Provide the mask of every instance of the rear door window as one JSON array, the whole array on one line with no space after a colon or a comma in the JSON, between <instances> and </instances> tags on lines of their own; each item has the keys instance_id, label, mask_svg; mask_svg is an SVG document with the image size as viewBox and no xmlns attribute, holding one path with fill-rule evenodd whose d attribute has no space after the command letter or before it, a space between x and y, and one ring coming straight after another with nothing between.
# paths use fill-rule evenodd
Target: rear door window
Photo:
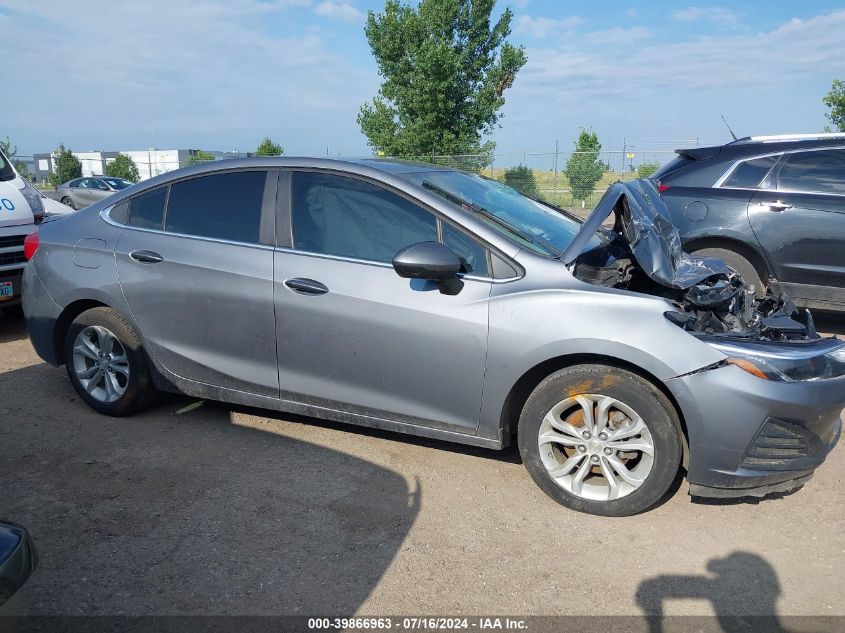
<instances>
[{"instance_id":1,"label":"rear door window","mask_svg":"<svg viewBox=\"0 0 845 633\"><path fill-rule=\"evenodd\" d=\"M787 156L778 176L778 189L784 191L845 195L845 148L836 150L822 150L793 153Z\"/></svg>"},{"instance_id":2,"label":"rear door window","mask_svg":"<svg viewBox=\"0 0 845 633\"><path fill-rule=\"evenodd\" d=\"M772 168L777 162L780 156L768 156L754 159L741 162L735 167L726 180L722 183L721 187L752 189L757 188Z\"/></svg>"},{"instance_id":3,"label":"rear door window","mask_svg":"<svg viewBox=\"0 0 845 633\"><path fill-rule=\"evenodd\" d=\"M267 177L267 171L245 171L206 175L172 184L167 209L165 230L169 232L246 243L259 243L263 194Z\"/></svg>"},{"instance_id":4,"label":"rear door window","mask_svg":"<svg viewBox=\"0 0 845 633\"><path fill-rule=\"evenodd\" d=\"M160 230L162 227L165 203L167 194L167 187L161 187L140 195L132 199L130 203L129 214L129 224L139 228L156 229Z\"/></svg>"},{"instance_id":5,"label":"rear door window","mask_svg":"<svg viewBox=\"0 0 845 633\"><path fill-rule=\"evenodd\" d=\"M299 250L378 262L390 263L397 252L407 246L424 241L437 241L437 221L434 215L400 196L381 187L355 179L338 175L312 172L295 172L293 176L292 199L292 221L294 247Z\"/></svg>"}]
</instances>

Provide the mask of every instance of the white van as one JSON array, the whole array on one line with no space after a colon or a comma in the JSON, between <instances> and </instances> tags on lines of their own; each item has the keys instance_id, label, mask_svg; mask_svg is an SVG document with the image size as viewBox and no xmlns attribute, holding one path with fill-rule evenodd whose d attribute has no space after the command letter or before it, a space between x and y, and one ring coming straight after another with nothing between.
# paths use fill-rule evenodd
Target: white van
<instances>
[{"instance_id":1,"label":"white van","mask_svg":"<svg viewBox=\"0 0 845 633\"><path fill-rule=\"evenodd\" d=\"M0 151L0 310L20 302L22 272L26 263L24 242L27 235L35 231L36 224L42 220L45 214L45 199L42 194L18 174L6 156Z\"/></svg>"}]
</instances>

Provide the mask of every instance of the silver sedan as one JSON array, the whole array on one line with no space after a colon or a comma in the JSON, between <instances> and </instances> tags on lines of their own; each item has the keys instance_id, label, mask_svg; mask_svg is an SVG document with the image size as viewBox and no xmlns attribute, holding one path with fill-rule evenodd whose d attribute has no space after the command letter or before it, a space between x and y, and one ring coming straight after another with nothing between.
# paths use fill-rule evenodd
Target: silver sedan
<instances>
[{"instance_id":1,"label":"silver sedan","mask_svg":"<svg viewBox=\"0 0 845 633\"><path fill-rule=\"evenodd\" d=\"M74 209L78 209L103 199L118 191L125 189L134 183L121 178L101 176L95 177L86 177L74 179L59 186L56 191L57 199L62 203Z\"/></svg>"}]
</instances>

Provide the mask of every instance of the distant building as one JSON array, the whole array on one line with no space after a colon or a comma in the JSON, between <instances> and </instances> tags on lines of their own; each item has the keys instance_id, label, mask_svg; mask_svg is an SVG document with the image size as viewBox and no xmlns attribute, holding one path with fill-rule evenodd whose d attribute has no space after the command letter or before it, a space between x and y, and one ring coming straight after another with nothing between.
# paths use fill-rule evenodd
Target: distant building
<instances>
[{"instance_id":1,"label":"distant building","mask_svg":"<svg viewBox=\"0 0 845 633\"><path fill-rule=\"evenodd\" d=\"M139 150L72 152L81 162L83 176L103 175L107 165L112 162L119 153L129 156L137 166L141 180L177 169L188 165L190 158L199 150L191 149L176 149L170 150L149 149ZM33 154L32 173L36 181L45 181L51 173L55 173L55 158L52 153ZM222 152L212 152L215 156L221 158L229 155Z\"/></svg>"}]
</instances>

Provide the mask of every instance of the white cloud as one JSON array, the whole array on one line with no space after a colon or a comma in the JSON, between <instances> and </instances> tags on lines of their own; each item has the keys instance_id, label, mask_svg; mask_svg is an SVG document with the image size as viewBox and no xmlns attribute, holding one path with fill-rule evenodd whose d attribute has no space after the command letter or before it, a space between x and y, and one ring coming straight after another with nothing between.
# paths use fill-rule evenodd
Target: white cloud
<instances>
[{"instance_id":1,"label":"white cloud","mask_svg":"<svg viewBox=\"0 0 845 633\"><path fill-rule=\"evenodd\" d=\"M793 77L822 75L837 76L845 73L845 40L841 37L845 24L845 10L804 20L794 19L771 31L741 36L708 37L676 43L655 43L637 47L622 54L612 48L602 48L600 31L585 35L583 41L592 40L593 46L567 45L559 48L527 50L528 64L518 78L519 86L530 91L548 94L559 92L563 84L577 84L581 96L624 94L650 94L656 90L702 89L770 86L775 76L781 82Z\"/></svg>"},{"instance_id":2,"label":"white cloud","mask_svg":"<svg viewBox=\"0 0 845 633\"><path fill-rule=\"evenodd\" d=\"M579 25L583 22L583 18L576 16L570 16L560 19L555 19L543 17L534 18L526 15L517 16L515 23L515 32L518 34L525 34L535 38L541 38L569 30Z\"/></svg>"},{"instance_id":3,"label":"white cloud","mask_svg":"<svg viewBox=\"0 0 845 633\"><path fill-rule=\"evenodd\" d=\"M690 22L706 21L727 26L735 26L738 22L738 17L735 11L731 9L723 7L688 7L688 8L677 10L672 13L672 19L677 21Z\"/></svg>"},{"instance_id":4,"label":"white cloud","mask_svg":"<svg viewBox=\"0 0 845 633\"><path fill-rule=\"evenodd\" d=\"M358 21L363 18L363 14L354 6L346 2L341 2L325 1L316 6L316 13L320 15L350 21Z\"/></svg>"},{"instance_id":5,"label":"white cloud","mask_svg":"<svg viewBox=\"0 0 845 633\"><path fill-rule=\"evenodd\" d=\"M243 144L268 132L290 148L292 136L299 135L300 146L341 150L339 138L358 138L355 119L359 105L377 91L377 76L354 66L325 47L323 34L293 27L297 24L286 12L309 3L298 0L202 0L186 4L169 0L99 0L85 13L63 0L3 0L13 19L0 21L0 38L16 55L16 62L3 76L27 101L4 109L4 125L27 151L41 151L61 143L114 150L114 144L147 146L150 127L155 127L158 144L221 149Z\"/></svg>"}]
</instances>

